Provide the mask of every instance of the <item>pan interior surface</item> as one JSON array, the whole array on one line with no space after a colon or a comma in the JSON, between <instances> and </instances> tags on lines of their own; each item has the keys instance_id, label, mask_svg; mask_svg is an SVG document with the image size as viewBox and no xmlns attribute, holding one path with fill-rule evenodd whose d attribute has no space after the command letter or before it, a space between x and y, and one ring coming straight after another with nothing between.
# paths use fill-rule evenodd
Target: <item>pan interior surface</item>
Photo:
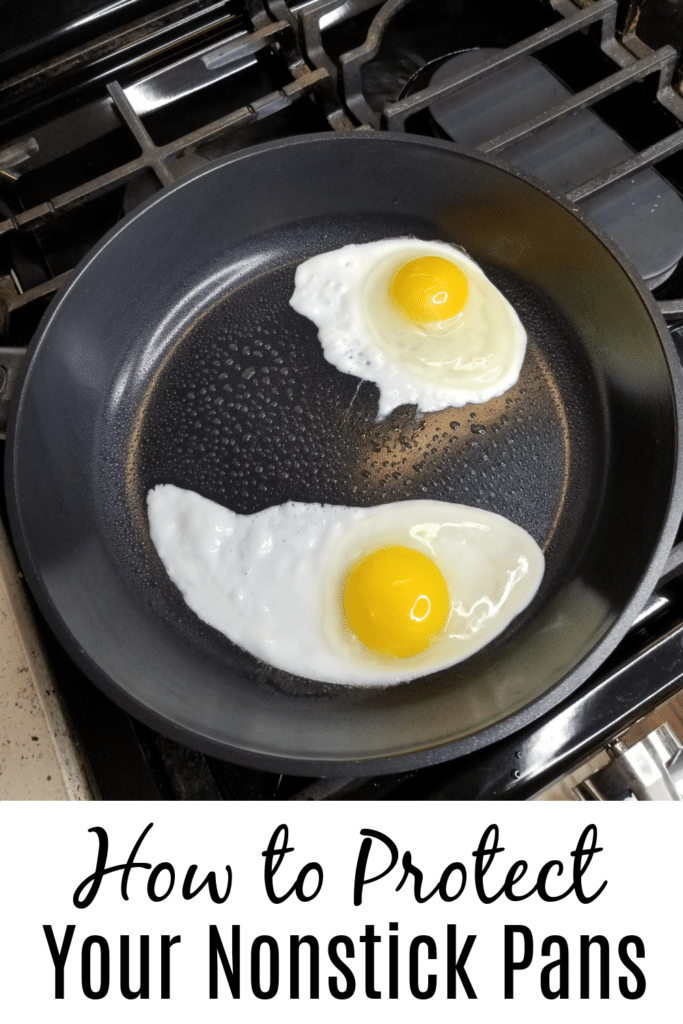
<instances>
[{"instance_id":1,"label":"pan interior surface","mask_svg":"<svg viewBox=\"0 0 683 1024\"><path fill-rule=\"evenodd\" d=\"M395 770L399 758L496 736L565 681L609 635L650 565L667 512L676 457L674 397L660 339L634 284L600 240L556 201L499 168L450 148L405 140L353 138L265 149L212 167L144 208L103 245L47 319L33 356L13 428L13 522L27 573L60 636L99 684L129 710L179 739L235 760L334 773L365 762L371 770ZM421 680L386 688L339 687L291 676L259 662L195 617L167 577L149 538L145 508L146 491L159 482L189 488L242 514L290 500L365 506L422 497L464 503L499 513L528 530L546 553L547 574L533 603L498 640L466 662ZM296 266L308 257L343 245L406 235L462 245L513 304L528 332L527 354L518 383L499 399L421 416L405 405L377 422L377 388L336 370L323 357L315 327L288 306ZM249 204L228 203L248 175Z\"/></svg>"}]
</instances>

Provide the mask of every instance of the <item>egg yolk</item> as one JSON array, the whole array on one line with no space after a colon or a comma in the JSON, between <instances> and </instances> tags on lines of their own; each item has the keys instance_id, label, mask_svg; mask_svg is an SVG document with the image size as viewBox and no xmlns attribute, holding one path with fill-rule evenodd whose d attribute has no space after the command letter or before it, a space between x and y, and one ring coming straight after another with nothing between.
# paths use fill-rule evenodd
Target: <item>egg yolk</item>
<instances>
[{"instance_id":1,"label":"egg yolk","mask_svg":"<svg viewBox=\"0 0 683 1024\"><path fill-rule=\"evenodd\" d=\"M469 287L466 275L459 267L441 256L424 256L407 262L397 271L390 285L390 294L403 316L416 325L451 319L462 312L467 302Z\"/></svg>"},{"instance_id":2,"label":"egg yolk","mask_svg":"<svg viewBox=\"0 0 683 1024\"><path fill-rule=\"evenodd\" d=\"M416 655L427 649L445 626L450 610L450 600L447 585L442 574L432 560L420 551L401 546L388 546L376 550L356 564L346 578L343 595L344 612L350 629L366 647L379 654L404 658Z\"/></svg>"}]
</instances>

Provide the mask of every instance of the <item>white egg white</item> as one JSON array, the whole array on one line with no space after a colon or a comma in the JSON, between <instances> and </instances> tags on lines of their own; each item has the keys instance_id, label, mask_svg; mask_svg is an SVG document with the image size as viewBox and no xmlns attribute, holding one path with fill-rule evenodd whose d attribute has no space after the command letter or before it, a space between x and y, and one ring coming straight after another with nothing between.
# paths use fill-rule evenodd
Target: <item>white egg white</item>
<instances>
[{"instance_id":1,"label":"white egg white","mask_svg":"<svg viewBox=\"0 0 683 1024\"><path fill-rule=\"evenodd\" d=\"M291 502L250 515L237 514L195 493L169 485L159 485L147 494L150 535L164 567L191 610L238 645L273 666L304 678L347 685L385 685L406 681L462 661L491 641L530 603L545 572L543 553L527 532L499 515L465 506L436 501L408 501L363 508ZM447 583L452 606L444 632L428 650L412 658L384 658L372 653L351 634L343 616L342 597L344 580L354 563L377 548L396 543L422 551L436 563Z\"/></svg>"},{"instance_id":2,"label":"white egg white","mask_svg":"<svg viewBox=\"0 0 683 1024\"><path fill-rule=\"evenodd\" d=\"M379 419L404 403L414 405L424 412L485 402L506 392L518 379L526 349L526 332L515 310L474 261L457 248L446 243L408 238L396 238L345 247L313 257L297 267L291 305L295 310L315 323L326 359L342 371L377 384L380 390ZM442 256L458 266L466 274L470 294L460 315L427 328L412 326L396 311L388 289L395 273L405 263L425 255Z\"/></svg>"}]
</instances>

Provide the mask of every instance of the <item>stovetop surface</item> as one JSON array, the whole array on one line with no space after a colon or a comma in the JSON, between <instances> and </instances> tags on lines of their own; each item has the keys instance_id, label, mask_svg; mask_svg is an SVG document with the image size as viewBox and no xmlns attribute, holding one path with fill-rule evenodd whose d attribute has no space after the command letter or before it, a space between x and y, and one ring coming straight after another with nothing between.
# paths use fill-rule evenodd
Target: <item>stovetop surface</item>
<instances>
[{"instance_id":1,"label":"stovetop surface","mask_svg":"<svg viewBox=\"0 0 683 1024\"><path fill-rule=\"evenodd\" d=\"M197 0L164 5L138 0L112 6L83 0L54 7L38 27L27 10L9 19L0 3L0 18L10 25L0 63L0 296L7 381L0 395L0 412L7 412L23 353L52 295L102 234L154 192L207 162L256 143L300 133L371 126L460 139L537 174L543 171L620 238L641 246L641 272L661 303L677 345L683 339L683 263L676 218L683 216L683 103L675 86L680 76L681 10L660 0L638 5L641 15L633 34L634 4L605 1L583 8L565 0L510 3L428 0L381 5L363 0L299 4ZM677 576L683 557L677 544L667 566L664 581L637 624L597 675L553 713L509 739L468 756L416 771L367 779L309 779L256 771L206 757L134 721L100 693L65 656L35 608L39 629L97 794L106 799L524 799L541 790L680 688L683 671L683 584ZM586 138L607 163L592 165L586 182L557 169L563 143ZM637 181L643 201L651 206L647 226L660 217L651 245L642 248L643 224L629 233L625 212ZM520 74L514 105L489 133L481 119L481 108L501 105L507 66ZM473 75L473 48L485 47L489 75ZM526 96L549 90L544 109L524 105L524 74L530 84Z\"/></svg>"}]
</instances>

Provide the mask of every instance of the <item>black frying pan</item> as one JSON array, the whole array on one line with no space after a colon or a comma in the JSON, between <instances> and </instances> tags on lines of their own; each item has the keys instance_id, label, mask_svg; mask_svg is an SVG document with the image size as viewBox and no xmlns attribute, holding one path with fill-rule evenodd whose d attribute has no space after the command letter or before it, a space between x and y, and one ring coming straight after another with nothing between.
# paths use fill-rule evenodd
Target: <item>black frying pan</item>
<instances>
[{"instance_id":1,"label":"black frying pan","mask_svg":"<svg viewBox=\"0 0 683 1024\"><path fill-rule=\"evenodd\" d=\"M23 569L46 617L69 652L102 689L134 715L182 742L238 762L303 774L358 774L394 771L454 757L502 737L551 708L590 675L622 636L651 591L674 537L681 510L679 433L680 373L671 341L651 299L606 241L560 201L491 161L437 141L383 133L299 137L245 152L206 169L154 199L120 224L89 257L48 311L38 333L9 431L7 475L11 524ZM195 618L167 577L148 537L144 495L157 482L173 482L246 514L289 499L359 505L426 497L473 504L503 514L528 530L546 551L547 573L535 601L499 640L462 665L414 682L384 689L341 688L294 677L263 665ZM377 390L335 370L322 356L314 326L288 307L295 267L303 258L349 243L410 234L461 244L512 301L527 328L530 343L518 385L493 402L418 417L406 406L376 423Z\"/></svg>"}]
</instances>

